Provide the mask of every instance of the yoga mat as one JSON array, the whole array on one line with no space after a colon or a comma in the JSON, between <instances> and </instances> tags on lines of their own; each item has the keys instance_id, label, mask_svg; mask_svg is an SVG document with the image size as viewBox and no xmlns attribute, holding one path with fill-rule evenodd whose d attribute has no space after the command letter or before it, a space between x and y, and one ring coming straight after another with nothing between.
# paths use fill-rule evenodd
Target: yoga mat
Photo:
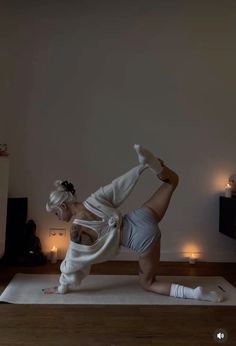
<instances>
[{"instance_id":1,"label":"yoga mat","mask_svg":"<svg viewBox=\"0 0 236 346\"><path fill-rule=\"evenodd\" d=\"M85 304L103 305L107 304L114 305L180 305L217 305L221 306L226 305L236 306L236 288L222 277L178 276L158 276L158 279L191 287L202 286L210 290L215 290L223 294L225 300L220 303L214 303L189 299L181 299L157 294L143 290L139 284L137 275L89 275L82 283L78 291L69 293L62 295L60 294L46 295L42 292L42 288L57 286L58 284L59 275L37 274L26 274L18 273L13 278L0 297L0 301L17 304Z\"/></svg>"}]
</instances>

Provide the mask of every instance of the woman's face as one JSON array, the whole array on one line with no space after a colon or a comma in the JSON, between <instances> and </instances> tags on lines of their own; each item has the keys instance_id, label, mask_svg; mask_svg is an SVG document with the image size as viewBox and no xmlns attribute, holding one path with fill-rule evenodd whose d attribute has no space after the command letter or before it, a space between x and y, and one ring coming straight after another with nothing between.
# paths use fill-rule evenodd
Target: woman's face
<instances>
[{"instance_id":1,"label":"woman's face","mask_svg":"<svg viewBox=\"0 0 236 346\"><path fill-rule=\"evenodd\" d=\"M68 207L64 202L61 206L54 209L53 214L57 216L60 221L70 222L69 221L71 220L72 214L72 213L69 207Z\"/></svg>"}]
</instances>

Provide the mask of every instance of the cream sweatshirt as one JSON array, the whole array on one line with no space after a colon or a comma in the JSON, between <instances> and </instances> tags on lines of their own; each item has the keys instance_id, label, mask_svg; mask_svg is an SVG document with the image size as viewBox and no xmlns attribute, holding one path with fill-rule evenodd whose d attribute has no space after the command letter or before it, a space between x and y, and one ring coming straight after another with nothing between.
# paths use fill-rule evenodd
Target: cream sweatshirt
<instances>
[{"instance_id":1,"label":"cream sweatshirt","mask_svg":"<svg viewBox=\"0 0 236 346\"><path fill-rule=\"evenodd\" d=\"M120 236L120 228L122 221L122 215L117 209L129 195L138 181L140 175L148 166L140 164L121 176L113 180L112 183L100 188L94 193L89 196L84 203L85 207L93 212L102 218L102 221L90 221L74 219L73 223L85 225L92 228L97 231L98 237L97 241L91 245L84 245L75 243L70 241L66 256L60 267L61 273L59 281L58 292L63 294L69 291L77 290L82 280L89 274L92 264L99 263L109 260L119 252Z\"/></svg>"}]
</instances>

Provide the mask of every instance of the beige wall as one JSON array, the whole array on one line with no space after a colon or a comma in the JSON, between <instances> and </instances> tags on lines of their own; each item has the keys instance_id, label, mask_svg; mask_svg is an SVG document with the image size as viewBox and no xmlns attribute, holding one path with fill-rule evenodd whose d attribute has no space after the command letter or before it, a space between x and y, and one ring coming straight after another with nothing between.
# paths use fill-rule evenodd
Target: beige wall
<instances>
[{"instance_id":1,"label":"beige wall","mask_svg":"<svg viewBox=\"0 0 236 346\"><path fill-rule=\"evenodd\" d=\"M2 36L0 65L4 78L0 79L1 95L1 117L10 130L6 137L6 131L0 130L0 134L7 140L11 154L10 196L27 196L29 200L29 217L35 219L45 252L53 245L48 236L49 227L67 227L45 212L45 204L54 180L58 178L66 178L75 184L82 199L99 187L136 164L136 155L132 148L133 143L143 143L180 174L180 184L174 196L166 216L161 224L162 234L162 260L183 260L186 252L200 252L201 260L236 261L235 241L218 233L218 202L229 175L236 172L235 150L236 146L235 92L236 88L235 1L129 1L41 1L12 1L2 6L1 17ZM121 208L124 212L142 204L160 184L150 172L145 172L133 194ZM60 257L64 254L69 237L54 241L60 250ZM120 258L135 258L122 251Z\"/></svg>"}]
</instances>

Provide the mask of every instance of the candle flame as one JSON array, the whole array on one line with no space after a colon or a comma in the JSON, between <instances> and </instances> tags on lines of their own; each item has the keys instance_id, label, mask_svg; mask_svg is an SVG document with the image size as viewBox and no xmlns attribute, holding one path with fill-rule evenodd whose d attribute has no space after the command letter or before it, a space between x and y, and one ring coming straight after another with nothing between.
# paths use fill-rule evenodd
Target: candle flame
<instances>
[{"instance_id":1,"label":"candle flame","mask_svg":"<svg viewBox=\"0 0 236 346\"><path fill-rule=\"evenodd\" d=\"M189 243L184 244L182 249L183 257L188 261L193 260L191 261L196 261L200 260L201 256L201 250L200 246L196 243L189 242Z\"/></svg>"},{"instance_id":2,"label":"candle flame","mask_svg":"<svg viewBox=\"0 0 236 346\"><path fill-rule=\"evenodd\" d=\"M52 247L51 251L56 251L57 249L54 245L53 248Z\"/></svg>"}]
</instances>

